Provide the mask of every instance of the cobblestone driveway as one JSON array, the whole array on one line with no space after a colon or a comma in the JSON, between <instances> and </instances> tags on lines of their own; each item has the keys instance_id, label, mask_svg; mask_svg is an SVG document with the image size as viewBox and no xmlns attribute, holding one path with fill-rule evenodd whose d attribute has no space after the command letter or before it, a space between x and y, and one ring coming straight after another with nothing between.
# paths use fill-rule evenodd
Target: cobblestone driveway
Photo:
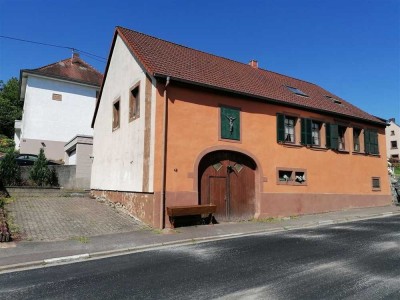
<instances>
[{"instance_id":1,"label":"cobblestone driveway","mask_svg":"<svg viewBox=\"0 0 400 300\"><path fill-rule=\"evenodd\" d=\"M47 241L62 240L76 238L125 232L136 231L141 229L142 225L129 216L109 206L105 203L101 203L93 199L86 197L53 197L19 197L7 206L8 211L12 214L15 224L19 227L23 240L40 241Z\"/></svg>"}]
</instances>

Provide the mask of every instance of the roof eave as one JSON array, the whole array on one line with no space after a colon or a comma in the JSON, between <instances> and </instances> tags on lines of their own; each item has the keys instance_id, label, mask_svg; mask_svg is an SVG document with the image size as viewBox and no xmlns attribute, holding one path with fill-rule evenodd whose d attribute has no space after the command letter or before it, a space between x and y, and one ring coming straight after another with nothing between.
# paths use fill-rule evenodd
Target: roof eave
<instances>
[{"instance_id":1,"label":"roof eave","mask_svg":"<svg viewBox=\"0 0 400 300\"><path fill-rule=\"evenodd\" d=\"M34 75L45 78L57 79L63 81L71 82L87 86L98 88L101 86L92 82L84 81L80 80L72 79L68 77L63 76L59 76L42 72L33 70L25 69L26 70L21 70L21 74L25 73L28 74Z\"/></svg>"},{"instance_id":2,"label":"roof eave","mask_svg":"<svg viewBox=\"0 0 400 300\"><path fill-rule=\"evenodd\" d=\"M344 118L350 119L354 119L359 121L368 123L383 127L386 127L386 123L382 122L375 122L371 120L361 118L347 115L325 110L314 108L312 108L293 103L290 103L272 98L264 97L248 93L241 92L234 90L227 89L216 86L204 84L202 83L196 82L174 77L169 75L158 73L154 73L152 76L165 79L170 76L170 80L187 84L195 85L200 87L212 89L221 91L235 94L251 98L254 98L272 103L281 105L289 107L300 108L304 110L316 112L334 116L338 116Z\"/></svg>"}]
</instances>

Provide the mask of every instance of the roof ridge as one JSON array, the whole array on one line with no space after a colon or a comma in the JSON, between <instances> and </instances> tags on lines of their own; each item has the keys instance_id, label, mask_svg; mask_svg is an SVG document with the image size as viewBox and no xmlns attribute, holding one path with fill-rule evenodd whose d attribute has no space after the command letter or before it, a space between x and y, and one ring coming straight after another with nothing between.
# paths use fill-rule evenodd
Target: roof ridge
<instances>
[{"instance_id":1,"label":"roof ridge","mask_svg":"<svg viewBox=\"0 0 400 300\"><path fill-rule=\"evenodd\" d=\"M201 50L196 49L192 47L185 46L175 42L173 42L157 37L138 31L134 30L121 26L115 26L118 28L126 30L150 37L155 39L161 41L184 48L200 52L201 53L229 61L242 65L252 67L247 63L241 62L236 60L218 55ZM269 73L273 73L281 76L300 81L317 86L320 86L312 82L301 79L291 76L286 75L278 72L265 69L261 68L253 68L254 70L258 70Z\"/></svg>"},{"instance_id":2,"label":"roof ridge","mask_svg":"<svg viewBox=\"0 0 400 300\"><path fill-rule=\"evenodd\" d=\"M99 71L94 67L90 64L88 63L84 60L79 57L78 56L78 60L82 63L88 66L96 72L103 76L103 75L104 74ZM73 59L71 58L70 58L71 60Z\"/></svg>"}]
</instances>

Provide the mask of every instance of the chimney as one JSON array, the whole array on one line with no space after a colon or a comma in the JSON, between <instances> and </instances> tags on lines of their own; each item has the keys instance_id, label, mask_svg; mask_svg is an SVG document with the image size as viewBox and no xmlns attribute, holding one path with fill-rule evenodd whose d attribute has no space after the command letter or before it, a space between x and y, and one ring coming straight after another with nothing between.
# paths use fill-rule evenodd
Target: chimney
<instances>
[{"instance_id":1,"label":"chimney","mask_svg":"<svg viewBox=\"0 0 400 300\"><path fill-rule=\"evenodd\" d=\"M258 61L256 60L251 60L249 63L250 66L254 68L258 69Z\"/></svg>"},{"instance_id":2,"label":"chimney","mask_svg":"<svg viewBox=\"0 0 400 300\"><path fill-rule=\"evenodd\" d=\"M79 53L78 53L74 51L72 57L72 63L76 63L79 59L80 57Z\"/></svg>"},{"instance_id":3,"label":"chimney","mask_svg":"<svg viewBox=\"0 0 400 300\"><path fill-rule=\"evenodd\" d=\"M395 118L391 118L387 121L390 123L391 122L395 123Z\"/></svg>"}]
</instances>

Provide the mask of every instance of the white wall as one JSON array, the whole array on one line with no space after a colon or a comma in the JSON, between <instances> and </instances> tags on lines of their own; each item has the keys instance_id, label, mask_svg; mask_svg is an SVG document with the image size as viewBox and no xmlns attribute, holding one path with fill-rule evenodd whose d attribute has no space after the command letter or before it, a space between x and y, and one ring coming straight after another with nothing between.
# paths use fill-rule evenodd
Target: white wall
<instances>
[{"instance_id":1,"label":"white wall","mask_svg":"<svg viewBox=\"0 0 400 300\"><path fill-rule=\"evenodd\" d=\"M387 153L387 157L390 158L392 154L393 155L397 155L396 154L400 156L400 126L395 123L396 122L390 121L389 126L387 126L385 130L386 140L387 146L386 144ZM397 149L391 149L391 141L397 141ZM393 130L394 134L393 136L392 132Z\"/></svg>"},{"instance_id":2,"label":"white wall","mask_svg":"<svg viewBox=\"0 0 400 300\"><path fill-rule=\"evenodd\" d=\"M91 120L95 106L96 96L96 89L90 87L72 83L43 78L29 75L27 81L22 122L21 139L29 139L67 142L77 134L92 135ZM58 101L52 100L53 93L62 94L62 101Z\"/></svg>"},{"instance_id":3,"label":"white wall","mask_svg":"<svg viewBox=\"0 0 400 300\"><path fill-rule=\"evenodd\" d=\"M119 36L118 36L115 44L102 94L101 101L98 110L94 128L93 157L91 184L91 189L113 190L142 192L143 176L144 136L145 120L145 93L146 75ZM129 123L129 95L131 87L140 82L140 117ZM112 114L113 102L120 96L120 128L112 132ZM149 189L153 192L153 188L154 134L154 118L151 122L151 147ZM153 84L152 99L155 99L155 88ZM152 112L155 108L155 104L152 100Z\"/></svg>"}]
</instances>

